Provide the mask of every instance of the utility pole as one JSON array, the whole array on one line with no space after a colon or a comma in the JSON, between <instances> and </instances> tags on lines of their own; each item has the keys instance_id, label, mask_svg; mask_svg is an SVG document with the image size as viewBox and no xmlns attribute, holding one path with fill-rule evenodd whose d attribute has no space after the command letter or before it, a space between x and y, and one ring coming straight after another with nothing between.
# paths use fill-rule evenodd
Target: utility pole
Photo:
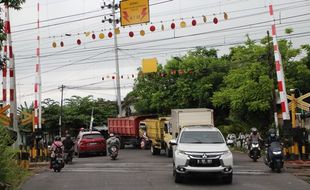
<instances>
[{"instance_id":1,"label":"utility pole","mask_svg":"<svg viewBox=\"0 0 310 190\"><path fill-rule=\"evenodd\" d=\"M112 5L111 4L107 5L104 3L105 4L101 7L102 9L106 7L111 8L112 12L111 17L112 15L112 19L108 19L110 23L112 22L114 38L114 48L115 56L116 74L116 82L117 96L118 114L119 112L118 116L121 117L122 115L121 96L120 84L119 67L118 47L117 42L117 35L115 31L116 29L116 24L119 23L119 19L116 19L116 15L115 17L116 11L119 7L119 5L117 4L115 4L115 0L113 0ZM105 22L105 20L102 20L102 22Z\"/></svg>"},{"instance_id":2,"label":"utility pole","mask_svg":"<svg viewBox=\"0 0 310 190\"><path fill-rule=\"evenodd\" d=\"M62 86L58 88L61 89L61 98L60 107L60 111L59 126L59 136L61 137L62 124L63 112L63 91L65 87L64 85L60 85Z\"/></svg>"}]
</instances>

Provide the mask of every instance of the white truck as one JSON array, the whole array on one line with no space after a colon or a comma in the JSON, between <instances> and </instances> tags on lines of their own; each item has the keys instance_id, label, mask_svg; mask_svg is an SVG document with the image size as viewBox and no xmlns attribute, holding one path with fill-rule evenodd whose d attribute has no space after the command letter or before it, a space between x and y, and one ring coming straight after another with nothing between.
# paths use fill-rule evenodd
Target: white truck
<instances>
[{"instance_id":1,"label":"white truck","mask_svg":"<svg viewBox=\"0 0 310 190\"><path fill-rule=\"evenodd\" d=\"M225 139L220 131L214 127L213 109L200 109L173 109L171 112L171 119L173 138L170 142L170 145L173 146L173 173L176 183L182 183L185 176L195 173L220 176L228 184L232 183L233 169L233 156L226 144Z\"/></svg>"}]
</instances>

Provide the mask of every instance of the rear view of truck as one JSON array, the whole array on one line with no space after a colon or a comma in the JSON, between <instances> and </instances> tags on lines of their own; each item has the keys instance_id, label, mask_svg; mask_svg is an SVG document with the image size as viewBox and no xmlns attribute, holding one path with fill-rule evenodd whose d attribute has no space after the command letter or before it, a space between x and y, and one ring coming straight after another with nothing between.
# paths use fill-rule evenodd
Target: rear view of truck
<instances>
[{"instance_id":1,"label":"rear view of truck","mask_svg":"<svg viewBox=\"0 0 310 190\"><path fill-rule=\"evenodd\" d=\"M173 138L177 138L178 135L183 127L190 126L200 125L201 126L214 126L214 120L213 111L212 109L202 108L193 108L189 109L172 109L171 112L172 135Z\"/></svg>"},{"instance_id":2,"label":"rear view of truck","mask_svg":"<svg viewBox=\"0 0 310 190\"><path fill-rule=\"evenodd\" d=\"M110 118L108 118L108 127L109 133L112 133L117 136L120 140L121 144L121 148L124 148L126 144L127 145L132 145L136 147L140 147L141 140L139 134L139 122L147 118L151 118L155 116L130 116L130 117Z\"/></svg>"}]
</instances>

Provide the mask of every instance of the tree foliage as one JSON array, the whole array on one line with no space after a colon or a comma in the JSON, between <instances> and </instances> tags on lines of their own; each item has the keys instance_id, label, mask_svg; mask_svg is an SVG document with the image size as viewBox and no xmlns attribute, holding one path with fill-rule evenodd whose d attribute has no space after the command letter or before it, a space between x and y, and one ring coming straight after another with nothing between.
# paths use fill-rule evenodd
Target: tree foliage
<instances>
[{"instance_id":1,"label":"tree foliage","mask_svg":"<svg viewBox=\"0 0 310 190\"><path fill-rule=\"evenodd\" d=\"M125 99L134 105L139 114L150 113L156 113L162 115L169 115L172 108L192 108L205 107L215 109L216 124L219 126L230 126L237 131L248 130L252 127L256 127L264 131L268 129L272 124L273 120L273 87L277 88L277 82L275 72L272 39L267 37L263 38L260 43L256 43L247 36L247 41L242 45L236 46L231 48L229 53L220 57L217 54L217 50L200 47L192 51L181 57L172 57L164 66L159 64L157 73L142 74L141 72L135 83L133 90ZM292 41L280 40L279 45L281 52L287 88L299 88L303 93L310 92L310 82L310 45L305 45L300 48L292 48ZM297 61L297 57L301 55L302 50L306 52L306 56ZM293 31L292 29L288 29L290 35Z\"/></svg>"},{"instance_id":2,"label":"tree foliage","mask_svg":"<svg viewBox=\"0 0 310 190\"><path fill-rule=\"evenodd\" d=\"M93 113L94 121L93 126L100 126L106 123L108 117L115 117L117 114L117 109L115 101L107 101L101 98L97 99L93 99L93 96L79 97L81 96L71 96L73 97L64 100L62 119L62 132L68 130L72 135L76 135L80 128L89 128L92 110L93 108ZM45 120L43 125L45 130L52 134L58 134L59 130L60 103L51 99L45 99L42 104L43 116L44 120Z\"/></svg>"},{"instance_id":3,"label":"tree foliage","mask_svg":"<svg viewBox=\"0 0 310 190\"><path fill-rule=\"evenodd\" d=\"M12 140L9 132L5 127L1 126L0 127L0 178L0 182L2 182L10 184L12 188L13 189L17 188L18 185L23 179L27 174L27 171L26 171L18 166L15 159L16 153L10 146L7 146L9 142L10 145Z\"/></svg>"}]
</instances>

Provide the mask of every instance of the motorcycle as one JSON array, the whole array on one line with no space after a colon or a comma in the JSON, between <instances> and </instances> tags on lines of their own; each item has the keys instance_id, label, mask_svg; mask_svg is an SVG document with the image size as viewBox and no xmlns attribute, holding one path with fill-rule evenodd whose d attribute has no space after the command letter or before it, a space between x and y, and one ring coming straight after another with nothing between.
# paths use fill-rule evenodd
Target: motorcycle
<instances>
[{"instance_id":1,"label":"motorcycle","mask_svg":"<svg viewBox=\"0 0 310 190\"><path fill-rule=\"evenodd\" d=\"M268 147L266 151L267 151L266 155L265 164L274 171L275 170L278 172L276 173L280 173L282 168L283 168L284 163L283 158L284 158L283 154L282 145L278 142L272 142L269 147L267 146Z\"/></svg>"},{"instance_id":2,"label":"motorcycle","mask_svg":"<svg viewBox=\"0 0 310 190\"><path fill-rule=\"evenodd\" d=\"M62 154L56 154L54 158L52 158L52 168L54 171L55 172L60 172L61 170L64 166L64 162Z\"/></svg>"},{"instance_id":3,"label":"motorcycle","mask_svg":"<svg viewBox=\"0 0 310 190\"><path fill-rule=\"evenodd\" d=\"M111 156L112 160L116 160L116 159L118 155L118 147L116 145L112 145L110 148L110 158Z\"/></svg>"},{"instance_id":4,"label":"motorcycle","mask_svg":"<svg viewBox=\"0 0 310 190\"><path fill-rule=\"evenodd\" d=\"M72 147L70 150L64 150L64 160L65 164L72 163L73 157L73 153L74 151Z\"/></svg>"},{"instance_id":5,"label":"motorcycle","mask_svg":"<svg viewBox=\"0 0 310 190\"><path fill-rule=\"evenodd\" d=\"M249 157L253 159L254 162L256 162L258 158L259 159L261 157L260 146L258 141L253 141L250 146L249 155Z\"/></svg>"}]
</instances>

